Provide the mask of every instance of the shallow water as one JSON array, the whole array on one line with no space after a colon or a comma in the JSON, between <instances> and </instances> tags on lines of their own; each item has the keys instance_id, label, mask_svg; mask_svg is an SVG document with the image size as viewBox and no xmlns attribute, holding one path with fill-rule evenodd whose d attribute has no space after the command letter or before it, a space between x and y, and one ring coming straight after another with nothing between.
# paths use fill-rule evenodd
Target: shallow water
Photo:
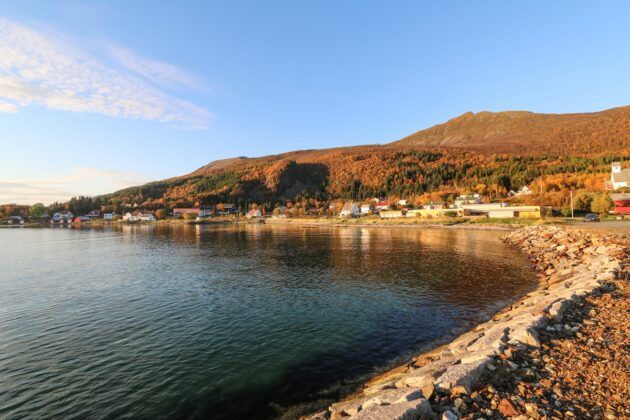
<instances>
[{"instance_id":1,"label":"shallow water","mask_svg":"<svg viewBox=\"0 0 630 420\"><path fill-rule=\"evenodd\" d=\"M467 330L536 285L524 254L500 242L501 232L427 229L249 226L128 226L102 230L58 228L0 230L0 418L52 417L217 418L264 418L295 415L326 405L371 375Z\"/></svg>"}]
</instances>

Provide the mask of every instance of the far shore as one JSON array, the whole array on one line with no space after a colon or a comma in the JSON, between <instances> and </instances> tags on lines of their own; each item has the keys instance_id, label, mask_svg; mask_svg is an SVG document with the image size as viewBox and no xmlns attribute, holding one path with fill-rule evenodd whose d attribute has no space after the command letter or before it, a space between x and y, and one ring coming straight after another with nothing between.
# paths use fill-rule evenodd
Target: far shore
<instances>
[{"instance_id":1,"label":"far shore","mask_svg":"<svg viewBox=\"0 0 630 420\"><path fill-rule=\"evenodd\" d=\"M388 228L437 229L458 229L479 230L510 231L524 226L539 225L573 226L594 231L630 234L630 220L606 220L596 223L583 223L580 218L573 219L557 218L531 219L519 218L500 219L484 218L437 218L431 219L409 218L400 218L386 219L370 216L366 217L342 219L338 217L261 218L250 218L231 216L222 216L200 220L202 221L168 218L153 222L128 223L121 220L110 221L101 219L97 219L79 224L61 225L66 227L95 228L101 228L106 226L135 225L199 225L262 224L276 226L331 227ZM28 222L22 225L0 225L0 228L31 228L52 227L49 223Z\"/></svg>"}]
</instances>

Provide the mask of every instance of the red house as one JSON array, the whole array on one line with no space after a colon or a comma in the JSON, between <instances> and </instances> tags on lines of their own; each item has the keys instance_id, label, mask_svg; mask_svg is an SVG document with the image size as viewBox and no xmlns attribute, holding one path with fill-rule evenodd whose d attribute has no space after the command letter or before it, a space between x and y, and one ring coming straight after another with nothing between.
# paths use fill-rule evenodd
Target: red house
<instances>
[{"instance_id":1,"label":"red house","mask_svg":"<svg viewBox=\"0 0 630 420\"><path fill-rule=\"evenodd\" d=\"M614 210L615 214L624 215L630 215L630 193L621 193L617 194L609 194L615 206Z\"/></svg>"}]
</instances>

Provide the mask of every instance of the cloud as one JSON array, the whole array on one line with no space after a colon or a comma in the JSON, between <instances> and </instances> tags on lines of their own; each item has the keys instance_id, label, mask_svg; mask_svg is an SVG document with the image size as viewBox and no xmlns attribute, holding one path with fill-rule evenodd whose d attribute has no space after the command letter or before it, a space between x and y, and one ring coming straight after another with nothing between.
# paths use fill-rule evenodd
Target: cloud
<instances>
[{"instance_id":1,"label":"cloud","mask_svg":"<svg viewBox=\"0 0 630 420\"><path fill-rule=\"evenodd\" d=\"M35 178L6 181L0 181L0 203L32 204L38 202L46 204L56 201L66 201L74 196L85 195L97 195L104 194L128 187L148 182L146 178L136 173L119 171L111 171L92 168L79 167L59 176L40 179Z\"/></svg>"},{"instance_id":2,"label":"cloud","mask_svg":"<svg viewBox=\"0 0 630 420\"><path fill-rule=\"evenodd\" d=\"M141 76L157 84L173 88L184 88L198 90L208 90L206 84L199 78L171 64L155 60L142 57L130 50L113 44L107 44L106 48L109 53L119 64Z\"/></svg>"},{"instance_id":3,"label":"cloud","mask_svg":"<svg viewBox=\"0 0 630 420\"><path fill-rule=\"evenodd\" d=\"M125 67L133 70L136 74L119 70L83 50L68 38L48 31L39 31L29 26L0 18L0 97L4 110L15 111L20 107L38 105L57 110L76 112L98 113L117 118L153 120L184 128L202 129L206 127L212 116L208 110L181 99L170 96L160 89L142 79L138 74L154 81L194 87L194 77L167 63L160 63L156 71L149 72L150 61L128 52L128 62ZM139 69L132 69L133 64Z\"/></svg>"},{"instance_id":4,"label":"cloud","mask_svg":"<svg viewBox=\"0 0 630 420\"><path fill-rule=\"evenodd\" d=\"M7 113L13 113L17 112L17 107L15 104L7 103L0 103L0 112Z\"/></svg>"}]
</instances>

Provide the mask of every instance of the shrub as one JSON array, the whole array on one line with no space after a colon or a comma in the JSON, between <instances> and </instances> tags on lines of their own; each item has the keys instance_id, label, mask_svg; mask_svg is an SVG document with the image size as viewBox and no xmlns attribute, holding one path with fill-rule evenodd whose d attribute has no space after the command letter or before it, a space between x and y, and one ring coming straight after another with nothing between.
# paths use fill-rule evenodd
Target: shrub
<instances>
[{"instance_id":1,"label":"shrub","mask_svg":"<svg viewBox=\"0 0 630 420\"><path fill-rule=\"evenodd\" d=\"M607 193L596 194L591 204L591 211L594 213L602 214L606 214L613 208L613 203L610 197Z\"/></svg>"}]
</instances>

